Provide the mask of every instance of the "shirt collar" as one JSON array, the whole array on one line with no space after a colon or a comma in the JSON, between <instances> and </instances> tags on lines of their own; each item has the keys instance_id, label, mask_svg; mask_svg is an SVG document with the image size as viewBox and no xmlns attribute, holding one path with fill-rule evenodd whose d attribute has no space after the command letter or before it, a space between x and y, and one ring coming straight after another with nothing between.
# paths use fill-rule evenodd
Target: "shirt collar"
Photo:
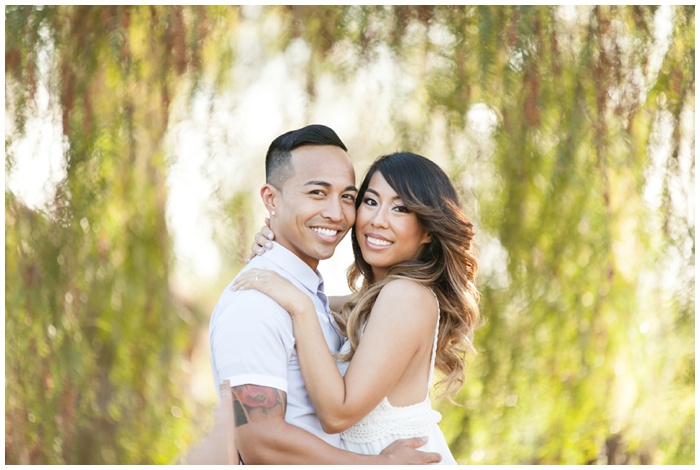
<instances>
[{"instance_id":1,"label":"shirt collar","mask_svg":"<svg viewBox=\"0 0 700 470\"><path fill-rule=\"evenodd\" d=\"M270 261L291 275L309 290L314 293L318 292L319 286L323 284L323 279L321 274L316 270L314 270L289 250L278 243L273 241L273 249L267 251L260 256Z\"/></svg>"}]
</instances>

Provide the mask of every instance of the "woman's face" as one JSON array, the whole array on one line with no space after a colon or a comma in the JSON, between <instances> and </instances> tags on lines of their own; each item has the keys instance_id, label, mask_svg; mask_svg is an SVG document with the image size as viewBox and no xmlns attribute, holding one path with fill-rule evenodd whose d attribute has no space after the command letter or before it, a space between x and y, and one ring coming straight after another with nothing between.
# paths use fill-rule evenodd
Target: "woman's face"
<instances>
[{"instance_id":1,"label":"woman's face","mask_svg":"<svg viewBox=\"0 0 700 470\"><path fill-rule=\"evenodd\" d=\"M430 236L422 227L415 213L409 212L399 197L380 172L376 171L372 176L356 214L356 236L364 259L372 268L375 280L379 280L384 278L388 269L402 261L413 259L417 257L423 245L430 242Z\"/></svg>"}]
</instances>

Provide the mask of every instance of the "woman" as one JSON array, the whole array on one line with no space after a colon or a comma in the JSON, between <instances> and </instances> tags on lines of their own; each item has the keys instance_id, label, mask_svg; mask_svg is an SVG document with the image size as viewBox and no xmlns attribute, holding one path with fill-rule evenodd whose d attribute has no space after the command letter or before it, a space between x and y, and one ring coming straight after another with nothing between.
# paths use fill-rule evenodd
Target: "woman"
<instances>
[{"instance_id":1,"label":"woman","mask_svg":"<svg viewBox=\"0 0 700 470\"><path fill-rule=\"evenodd\" d=\"M236 280L235 289L256 289L270 296L287 310L292 318L297 350L304 382L326 432L340 432L346 448L357 453L376 454L397 438L429 436L428 442L422 449L441 453L443 465L456 463L438 426L441 415L432 409L428 394L435 367L445 376L436 385L444 387L443 394L452 397L464 383L464 354L473 349L472 339L479 320L478 293L474 283L477 270L472 225L460 209L457 193L446 174L432 161L411 153L396 153L378 158L369 169L358 192L356 221L351 234L355 262L348 272L348 280L353 293L349 298L332 299L331 307L344 303L339 313L333 313L341 334L348 338L335 363L323 339L314 308L309 297L279 275L265 270L250 270Z\"/></svg>"}]
</instances>

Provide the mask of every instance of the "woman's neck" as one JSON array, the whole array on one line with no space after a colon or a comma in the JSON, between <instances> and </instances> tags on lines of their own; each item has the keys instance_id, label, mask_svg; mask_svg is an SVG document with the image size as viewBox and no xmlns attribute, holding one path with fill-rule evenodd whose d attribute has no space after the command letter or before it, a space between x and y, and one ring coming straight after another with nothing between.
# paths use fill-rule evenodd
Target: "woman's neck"
<instances>
[{"instance_id":1,"label":"woman's neck","mask_svg":"<svg viewBox=\"0 0 700 470\"><path fill-rule=\"evenodd\" d=\"M381 281L386 278L388 270L387 269L379 268L372 267L372 271L373 279L372 284Z\"/></svg>"}]
</instances>

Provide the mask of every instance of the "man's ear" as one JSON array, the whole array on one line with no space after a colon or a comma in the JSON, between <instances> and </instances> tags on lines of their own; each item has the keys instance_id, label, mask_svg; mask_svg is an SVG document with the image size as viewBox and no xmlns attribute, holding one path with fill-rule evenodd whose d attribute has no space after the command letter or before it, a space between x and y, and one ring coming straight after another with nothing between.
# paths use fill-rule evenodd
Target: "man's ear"
<instances>
[{"instance_id":1,"label":"man's ear","mask_svg":"<svg viewBox=\"0 0 700 470\"><path fill-rule=\"evenodd\" d=\"M277 211L277 207L279 191L276 187L266 183L266 184L262 186L260 192L262 200L267 210L272 214Z\"/></svg>"}]
</instances>

